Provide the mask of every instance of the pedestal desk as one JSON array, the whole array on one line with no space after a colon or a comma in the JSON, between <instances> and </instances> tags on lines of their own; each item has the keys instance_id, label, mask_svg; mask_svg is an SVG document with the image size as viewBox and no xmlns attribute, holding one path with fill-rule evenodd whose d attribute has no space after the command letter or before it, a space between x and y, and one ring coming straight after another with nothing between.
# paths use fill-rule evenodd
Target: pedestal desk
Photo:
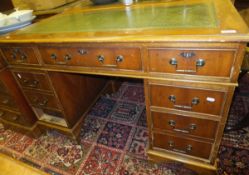
<instances>
[{"instance_id":1,"label":"pedestal desk","mask_svg":"<svg viewBox=\"0 0 249 175\"><path fill-rule=\"evenodd\" d=\"M119 4L100 6L89 6L85 8L71 10L42 21L13 33L4 35L0 39L1 56L7 67L3 68L11 72L19 88L24 95L23 101L27 102L36 116L29 124L22 128L22 123L16 124L2 115L1 121L7 126L12 125L28 132L38 132L42 129L54 128L75 138L79 135L80 124L84 121L84 114L94 101L105 86L107 79L102 76L113 77L122 77L143 79L145 92L148 128L149 134L149 144L147 152L150 158L154 160L173 160L183 162L188 166L192 166L200 172L214 171L216 167L216 158L233 95L233 91L236 86L246 42L249 41L248 28L239 15L229 0L179 0L175 1L148 1L127 6Z\"/></svg>"}]
</instances>

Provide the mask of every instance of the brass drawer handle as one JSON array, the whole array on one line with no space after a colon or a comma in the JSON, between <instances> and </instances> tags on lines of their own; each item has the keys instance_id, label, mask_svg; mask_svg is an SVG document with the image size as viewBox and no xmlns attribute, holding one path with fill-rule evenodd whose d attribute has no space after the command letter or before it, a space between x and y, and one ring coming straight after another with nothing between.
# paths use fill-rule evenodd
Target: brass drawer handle
<instances>
[{"instance_id":1,"label":"brass drawer handle","mask_svg":"<svg viewBox=\"0 0 249 175\"><path fill-rule=\"evenodd\" d=\"M187 153L191 152L193 149L192 145L188 144L185 149L185 150L176 149L175 146L175 145L174 141L168 141L168 145L172 151L173 151L186 154Z\"/></svg>"},{"instance_id":2,"label":"brass drawer handle","mask_svg":"<svg viewBox=\"0 0 249 175\"><path fill-rule=\"evenodd\" d=\"M122 55L118 55L120 56L117 56L116 61L117 62L123 62L124 58Z\"/></svg>"},{"instance_id":3,"label":"brass drawer handle","mask_svg":"<svg viewBox=\"0 0 249 175\"><path fill-rule=\"evenodd\" d=\"M171 58L169 61L169 63L170 65L175 66L176 72L187 73L196 73L198 69L198 67L203 67L205 64L206 63L204 59L201 58L197 59L195 64L196 68L195 70L187 69L182 69L184 70L178 69L178 62L176 58Z\"/></svg>"},{"instance_id":4,"label":"brass drawer handle","mask_svg":"<svg viewBox=\"0 0 249 175\"><path fill-rule=\"evenodd\" d=\"M67 61L71 60L72 58L70 54L66 54L64 57L64 60Z\"/></svg>"},{"instance_id":5,"label":"brass drawer handle","mask_svg":"<svg viewBox=\"0 0 249 175\"><path fill-rule=\"evenodd\" d=\"M191 106L179 105L175 104L176 102L176 96L175 95L171 95L167 98L173 103L174 103L174 107L178 108L187 109L193 109L191 108L195 105L198 105L200 103L200 99L198 97L194 97L191 102Z\"/></svg>"},{"instance_id":6,"label":"brass drawer handle","mask_svg":"<svg viewBox=\"0 0 249 175\"><path fill-rule=\"evenodd\" d=\"M195 56L196 54L193 52L182 52L180 55L185 58L190 58Z\"/></svg>"},{"instance_id":7,"label":"brass drawer handle","mask_svg":"<svg viewBox=\"0 0 249 175\"><path fill-rule=\"evenodd\" d=\"M20 55L20 59L15 61L18 63L22 63L26 61L27 59L27 54L26 56L25 52L21 51L19 48L15 48L15 50L14 48L11 54L11 58L13 59L16 59L18 55Z\"/></svg>"},{"instance_id":8,"label":"brass drawer handle","mask_svg":"<svg viewBox=\"0 0 249 175\"><path fill-rule=\"evenodd\" d=\"M203 67L205 64L205 60L203 59L198 59L196 62L196 66L199 67Z\"/></svg>"},{"instance_id":9,"label":"brass drawer handle","mask_svg":"<svg viewBox=\"0 0 249 175\"><path fill-rule=\"evenodd\" d=\"M175 66L175 68L176 72L189 73L196 73L196 70L189 70L185 69L187 70L182 70L178 69L178 62L176 58L171 58L169 62L169 64L172 64L170 65Z\"/></svg>"},{"instance_id":10,"label":"brass drawer handle","mask_svg":"<svg viewBox=\"0 0 249 175\"><path fill-rule=\"evenodd\" d=\"M176 121L172 120L170 120L169 119L168 124L172 127L173 131L183 133L188 134L192 131L196 130L197 126L197 125L193 123L189 125L190 126L186 129L180 129L176 128Z\"/></svg>"},{"instance_id":11,"label":"brass drawer handle","mask_svg":"<svg viewBox=\"0 0 249 175\"><path fill-rule=\"evenodd\" d=\"M170 95L168 98L171 102L175 103L176 101L176 96L175 95Z\"/></svg>"},{"instance_id":12,"label":"brass drawer handle","mask_svg":"<svg viewBox=\"0 0 249 175\"><path fill-rule=\"evenodd\" d=\"M34 79L34 80L23 79L23 83L26 84L24 85L32 88L37 88L37 87L39 83L39 81Z\"/></svg>"},{"instance_id":13,"label":"brass drawer handle","mask_svg":"<svg viewBox=\"0 0 249 175\"><path fill-rule=\"evenodd\" d=\"M16 59L17 58L17 54L21 51L17 48L13 49L13 50L11 54L11 58L13 59Z\"/></svg>"},{"instance_id":14,"label":"brass drawer handle","mask_svg":"<svg viewBox=\"0 0 249 175\"><path fill-rule=\"evenodd\" d=\"M53 52L50 56L50 58L54 60L57 59L57 55L54 53Z\"/></svg>"},{"instance_id":15,"label":"brass drawer handle","mask_svg":"<svg viewBox=\"0 0 249 175\"><path fill-rule=\"evenodd\" d=\"M70 54L66 54L64 57L64 60L67 61L71 60L71 58L72 58ZM56 53L52 53L50 56L51 59L56 60L58 59L56 58L58 58ZM64 65L67 63L63 61L59 61L57 62L55 63L57 64Z\"/></svg>"},{"instance_id":16,"label":"brass drawer handle","mask_svg":"<svg viewBox=\"0 0 249 175\"><path fill-rule=\"evenodd\" d=\"M169 62L169 64L176 66L178 63L176 59L177 58L171 58Z\"/></svg>"},{"instance_id":17,"label":"brass drawer handle","mask_svg":"<svg viewBox=\"0 0 249 175\"><path fill-rule=\"evenodd\" d=\"M39 100L38 97L35 97L32 99L33 103L34 103L39 106L42 106L43 107L47 105L48 101L48 99L46 98L42 99L44 100Z\"/></svg>"},{"instance_id":18,"label":"brass drawer handle","mask_svg":"<svg viewBox=\"0 0 249 175\"><path fill-rule=\"evenodd\" d=\"M98 55L100 56L97 56L98 61L102 63L104 63L105 57L102 55Z\"/></svg>"},{"instance_id":19,"label":"brass drawer handle","mask_svg":"<svg viewBox=\"0 0 249 175\"><path fill-rule=\"evenodd\" d=\"M16 59L17 55L16 57L16 53L13 53L9 56L13 59Z\"/></svg>"},{"instance_id":20,"label":"brass drawer handle","mask_svg":"<svg viewBox=\"0 0 249 175\"><path fill-rule=\"evenodd\" d=\"M200 103L200 99L196 97L195 96L192 100L191 104L194 105L198 105Z\"/></svg>"},{"instance_id":21,"label":"brass drawer handle","mask_svg":"<svg viewBox=\"0 0 249 175\"><path fill-rule=\"evenodd\" d=\"M38 103L38 105L43 107L47 105L48 101L48 99L43 99L42 101Z\"/></svg>"},{"instance_id":22,"label":"brass drawer handle","mask_svg":"<svg viewBox=\"0 0 249 175\"><path fill-rule=\"evenodd\" d=\"M38 80L33 80L31 81L32 83L31 82L30 86L34 87L38 87L36 86L40 83L39 82Z\"/></svg>"},{"instance_id":23,"label":"brass drawer handle","mask_svg":"<svg viewBox=\"0 0 249 175\"><path fill-rule=\"evenodd\" d=\"M24 54L21 55L21 60L23 60L23 61L27 59L27 56Z\"/></svg>"},{"instance_id":24,"label":"brass drawer handle","mask_svg":"<svg viewBox=\"0 0 249 175\"><path fill-rule=\"evenodd\" d=\"M197 129L197 125L193 123L191 125L190 123L189 129L192 130L196 130Z\"/></svg>"},{"instance_id":25,"label":"brass drawer handle","mask_svg":"<svg viewBox=\"0 0 249 175\"><path fill-rule=\"evenodd\" d=\"M172 127L174 128L176 126L176 122L173 120L169 120L168 124Z\"/></svg>"},{"instance_id":26,"label":"brass drawer handle","mask_svg":"<svg viewBox=\"0 0 249 175\"><path fill-rule=\"evenodd\" d=\"M174 142L172 141L168 141L169 148L170 146L171 148L174 147Z\"/></svg>"}]
</instances>

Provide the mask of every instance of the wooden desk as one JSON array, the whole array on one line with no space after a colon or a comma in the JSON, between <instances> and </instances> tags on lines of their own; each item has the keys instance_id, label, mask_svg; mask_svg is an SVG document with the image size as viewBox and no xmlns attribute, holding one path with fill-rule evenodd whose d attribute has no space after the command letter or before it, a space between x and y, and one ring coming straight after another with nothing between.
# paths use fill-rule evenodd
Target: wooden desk
<instances>
[{"instance_id":1,"label":"wooden desk","mask_svg":"<svg viewBox=\"0 0 249 175\"><path fill-rule=\"evenodd\" d=\"M96 81L103 87L105 83L95 77L91 81L87 75L95 75L144 79L149 138L148 156L157 160L169 159L186 163L186 166L194 166L195 170L199 169L202 174L216 169L216 157L226 121L244 53L245 43L249 41L248 28L234 8L230 0L194 0L186 1L180 0L178 1L164 1L139 3L131 6L116 5L92 7L70 11L53 17L11 34L0 37L1 54L18 82L30 105L35 111L39 119L34 125L38 127L44 126L62 130L77 137L79 125L83 120L78 114L80 110L81 101L86 99L93 100L99 92L98 88L93 93L88 89L74 93L85 86L78 87L78 80L90 83L89 87L95 87L89 82ZM45 109L54 109L49 115L56 116L65 122L57 124L53 121L43 121L40 113L46 113ZM79 94L92 94L92 97L82 98ZM67 103L65 103L65 93L67 98ZM53 111L59 111L59 115Z\"/></svg>"}]
</instances>

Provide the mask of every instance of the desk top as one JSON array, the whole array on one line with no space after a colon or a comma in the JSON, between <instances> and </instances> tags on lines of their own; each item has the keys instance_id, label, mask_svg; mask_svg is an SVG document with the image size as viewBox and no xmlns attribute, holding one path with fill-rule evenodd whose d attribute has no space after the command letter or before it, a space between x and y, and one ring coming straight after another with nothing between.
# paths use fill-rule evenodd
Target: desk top
<instances>
[{"instance_id":1,"label":"desk top","mask_svg":"<svg viewBox=\"0 0 249 175\"><path fill-rule=\"evenodd\" d=\"M248 28L233 6L230 0L170 0L166 1L153 1L137 3L130 6L126 6L119 4L100 6L88 6L84 8L76 9L71 10L42 21L13 33L5 35L0 38L0 42L13 42L17 43L34 42L100 42L116 42L139 41L249 41Z\"/></svg>"}]
</instances>

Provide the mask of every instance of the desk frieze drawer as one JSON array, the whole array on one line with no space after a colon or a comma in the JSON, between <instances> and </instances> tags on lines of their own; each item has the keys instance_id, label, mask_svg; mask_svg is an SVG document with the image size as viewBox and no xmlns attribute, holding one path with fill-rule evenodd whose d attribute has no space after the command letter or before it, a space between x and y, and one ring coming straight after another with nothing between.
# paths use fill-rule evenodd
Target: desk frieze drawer
<instances>
[{"instance_id":1,"label":"desk frieze drawer","mask_svg":"<svg viewBox=\"0 0 249 175\"><path fill-rule=\"evenodd\" d=\"M154 131L153 136L153 148L157 148L172 151L178 153L180 153L193 156L202 158L207 159L209 159L212 147L212 143L204 142L196 140L184 138L176 136L165 134L159 133L155 133Z\"/></svg>"},{"instance_id":2,"label":"desk frieze drawer","mask_svg":"<svg viewBox=\"0 0 249 175\"><path fill-rule=\"evenodd\" d=\"M6 110L0 109L0 117L5 120L16 123L21 124L25 124L25 121L24 121L19 113L11 112Z\"/></svg>"},{"instance_id":3,"label":"desk frieze drawer","mask_svg":"<svg viewBox=\"0 0 249 175\"><path fill-rule=\"evenodd\" d=\"M236 49L223 49L218 50L212 49L187 49L182 48L178 49L170 48L150 48L148 52L149 56L149 71L152 72L164 73L185 74L198 75L205 76L230 77L232 73L232 68L235 60L236 54Z\"/></svg>"},{"instance_id":4,"label":"desk frieze drawer","mask_svg":"<svg viewBox=\"0 0 249 175\"><path fill-rule=\"evenodd\" d=\"M221 91L217 91L205 89L197 89L185 87L178 87L162 85L156 85L154 84L150 86L151 102L151 106L162 107L173 109L188 111L203 113L215 115L221 115L223 110L224 103L226 98L226 92Z\"/></svg>"},{"instance_id":5,"label":"desk frieze drawer","mask_svg":"<svg viewBox=\"0 0 249 175\"><path fill-rule=\"evenodd\" d=\"M28 100L31 105L42 109L55 109L60 110L59 103L55 96L51 94L35 92L31 91L24 90L24 93Z\"/></svg>"},{"instance_id":6,"label":"desk frieze drawer","mask_svg":"<svg viewBox=\"0 0 249 175\"><path fill-rule=\"evenodd\" d=\"M142 70L142 64L140 50L139 48L97 48L89 47L85 48L75 47L70 48L58 47L39 47L40 53L45 64L63 65L78 66L91 67L112 68L117 69L138 70Z\"/></svg>"},{"instance_id":7,"label":"desk frieze drawer","mask_svg":"<svg viewBox=\"0 0 249 175\"><path fill-rule=\"evenodd\" d=\"M7 61L8 63L13 64L39 64L39 63L34 50L32 47L8 47L4 48L1 48L3 55Z\"/></svg>"},{"instance_id":8,"label":"desk frieze drawer","mask_svg":"<svg viewBox=\"0 0 249 175\"><path fill-rule=\"evenodd\" d=\"M13 73L16 78L21 86L24 88L30 88L40 90L48 91L52 91L52 89L48 78L46 74L41 72L32 72L16 71L14 69Z\"/></svg>"},{"instance_id":9,"label":"desk frieze drawer","mask_svg":"<svg viewBox=\"0 0 249 175\"><path fill-rule=\"evenodd\" d=\"M174 133L190 135L204 138L215 139L215 137L217 130L218 122L216 121L191 117L166 113L152 112L152 123L153 129L155 129L163 131L169 131Z\"/></svg>"}]
</instances>

